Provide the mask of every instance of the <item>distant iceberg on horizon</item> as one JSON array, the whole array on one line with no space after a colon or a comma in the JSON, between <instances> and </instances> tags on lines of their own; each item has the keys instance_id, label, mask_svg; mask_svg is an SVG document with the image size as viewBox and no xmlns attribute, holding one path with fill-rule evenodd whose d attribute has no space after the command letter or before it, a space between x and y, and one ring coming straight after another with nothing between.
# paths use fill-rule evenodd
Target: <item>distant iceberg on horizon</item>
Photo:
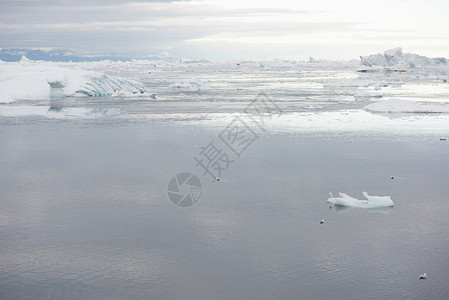
<instances>
[{"instance_id":1,"label":"distant iceberg on horizon","mask_svg":"<svg viewBox=\"0 0 449 300\"><path fill-rule=\"evenodd\" d=\"M428 57L410 53L403 53L402 48L398 47L393 49L386 50L383 54L380 53L367 56L360 56L360 62L362 66L369 67L382 67L388 70L395 71L405 71L409 68L421 67L430 66L445 66L449 65L449 60L443 57L439 58L430 58Z\"/></svg>"}]
</instances>

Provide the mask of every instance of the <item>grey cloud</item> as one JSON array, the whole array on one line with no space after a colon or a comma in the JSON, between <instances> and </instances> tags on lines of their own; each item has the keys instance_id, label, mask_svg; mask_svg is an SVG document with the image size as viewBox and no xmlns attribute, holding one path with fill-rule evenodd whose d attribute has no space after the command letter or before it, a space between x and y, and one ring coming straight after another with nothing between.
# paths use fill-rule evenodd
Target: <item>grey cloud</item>
<instances>
[{"instance_id":1,"label":"grey cloud","mask_svg":"<svg viewBox=\"0 0 449 300\"><path fill-rule=\"evenodd\" d=\"M30 33L20 32L8 32L0 34L0 39L11 48L26 47L48 47L77 49L82 51L101 52L130 52L138 50L145 51L159 51L168 47L173 47L186 39L194 38L210 33L204 30L197 31L193 30L182 31L178 30L160 31L129 31L101 30L99 31L77 31L69 33L62 31L39 31Z\"/></svg>"},{"instance_id":2,"label":"grey cloud","mask_svg":"<svg viewBox=\"0 0 449 300\"><path fill-rule=\"evenodd\" d=\"M0 2L0 7L5 8L9 8L18 7L22 8L24 7L47 6L73 7L74 6L95 6L112 5L132 3L165 3L178 2L179 0L78 0L74 2L73 1L59 0L41 0L43 1L35 0L4 0ZM192 0L181 0L183 2L188 2Z\"/></svg>"},{"instance_id":3,"label":"grey cloud","mask_svg":"<svg viewBox=\"0 0 449 300\"><path fill-rule=\"evenodd\" d=\"M196 5L187 9L185 4L179 3L175 5L167 3L157 2L146 5L139 3L131 5L127 5L123 2L112 5L112 4L97 6L87 6L79 5L66 7L66 6L51 5L50 2L44 2L40 5L13 7L6 7L0 10L0 23L19 24L29 24L75 22L88 22L142 20L164 18L180 18L193 17L197 18L202 17L207 18L214 17L222 19L226 17L247 17L249 18L262 15L274 15L291 14L295 15L310 14L311 12L299 10L279 9L266 9L262 8L254 9L237 9L221 10L211 6L205 5Z\"/></svg>"},{"instance_id":4,"label":"grey cloud","mask_svg":"<svg viewBox=\"0 0 449 300\"><path fill-rule=\"evenodd\" d=\"M248 31L255 35L270 34L275 35L277 31L295 33L299 32L341 29L350 28L351 24L339 23L325 23L315 24L292 22L280 22L273 24L254 22L242 22L227 18L238 16L237 20L246 19L256 16L271 14L305 14L310 13L305 11L284 9L236 9L222 10L206 5L189 6L186 10L186 4L155 3L147 5L134 4L130 5L121 5L130 1L112 1L117 5L113 5L108 1L92 1L92 3L107 4L103 6L83 6L77 2L76 6L68 8L61 5L61 1L17 1L24 4L21 10L11 13L0 9L0 38L3 42L3 47L59 47L79 49L84 46L96 50L113 49L117 52L131 47L144 49L159 48L177 45L183 41L202 37L218 33L230 33L238 35Z\"/></svg>"}]
</instances>

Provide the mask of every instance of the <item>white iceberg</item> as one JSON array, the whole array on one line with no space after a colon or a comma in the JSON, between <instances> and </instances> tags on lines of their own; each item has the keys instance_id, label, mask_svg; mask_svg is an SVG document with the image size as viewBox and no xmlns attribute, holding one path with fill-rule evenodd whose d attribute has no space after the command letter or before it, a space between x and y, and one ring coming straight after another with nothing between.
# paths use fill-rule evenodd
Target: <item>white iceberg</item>
<instances>
[{"instance_id":1,"label":"white iceberg","mask_svg":"<svg viewBox=\"0 0 449 300\"><path fill-rule=\"evenodd\" d=\"M42 62L34 62L24 58L19 63L0 63L0 98L3 103L19 99L47 99L51 97L52 88L62 89L62 96L89 96L93 97L112 96L133 96L145 94L145 88L141 83L131 80L119 77L111 76L98 72L55 66L54 64Z\"/></svg>"},{"instance_id":2,"label":"white iceberg","mask_svg":"<svg viewBox=\"0 0 449 300\"><path fill-rule=\"evenodd\" d=\"M364 197L368 200L360 200L356 198L351 197L343 193L339 193L339 197L332 197L327 200L327 202L335 205L342 206L352 207L367 208L373 208L390 207L394 206L394 202L391 200L390 196L369 196L367 192L363 192Z\"/></svg>"},{"instance_id":3,"label":"white iceberg","mask_svg":"<svg viewBox=\"0 0 449 300\"><path fill-rule=\"evenodd\" d=\"M449 105L445 104L426 104L417 102L413 102L408 100L393 99L375 102L364 107L364 111L365 110L369 112L380 113L449 113Z\"/></svg>"},{"instance_id":4,"label":"white iceberg","mask_svg":"<svg viewBox=\"0 0 449 300\"><path fill-rule=\"evenodd\" d=\"M431 58L424 56L416 55L418 54L404 53L402 52L402 48L399 47L385 51L382 55L381 53L367 56L360 56L361 61L361 65L369 67L373 67L380 66L385 68L385 70L390 71L405 72L409 68L421 67L430 66L445 66L449 65L449 61L445 58Z\"/></svg>"}]
</instances>

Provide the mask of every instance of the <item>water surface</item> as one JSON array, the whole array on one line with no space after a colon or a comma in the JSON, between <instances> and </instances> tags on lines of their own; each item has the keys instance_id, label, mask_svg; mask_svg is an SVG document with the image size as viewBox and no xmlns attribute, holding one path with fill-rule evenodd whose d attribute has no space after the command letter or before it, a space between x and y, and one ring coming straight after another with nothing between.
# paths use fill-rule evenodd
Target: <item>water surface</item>
<instances>
[{"instance_id":1,"label":"water surface","mask_svg":"<svg viewBox=\"0 0 449 300\"><path fill-rule=\"evenodd\" d=\"M123 124L96 124L77 122L26 122L22 124L0 126L0 299L422 299L449 299L449 223L448 212L449 143L433 135L345 134L327 133L315 134L268 131L249 147L224 173L220 182L213 182L196 167L193 158L212 140L218 143L217 134L224 128L165 121ZM191 208L178 208L170 202L165 191L171 177L181 171L193 172L202 181L203 189L201 200ZM374 195L391 195L396 207L382 210L344 209L330 208L326 201L330 191L347 193L355 197L362 197L362 190ZM417 279L424 271L429 275L427 281Z\"/></svg>"}]
</instances>

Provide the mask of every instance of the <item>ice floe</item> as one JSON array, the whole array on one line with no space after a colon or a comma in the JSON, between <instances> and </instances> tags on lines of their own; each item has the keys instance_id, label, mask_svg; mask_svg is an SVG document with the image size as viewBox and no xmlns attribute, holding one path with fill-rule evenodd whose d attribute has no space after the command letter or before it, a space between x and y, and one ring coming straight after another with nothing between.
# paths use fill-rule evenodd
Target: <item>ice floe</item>
<instances>
[{"instance_id":1,"label":"ice floe","mask_svg":"<svg viewBox=\"0 0 449 300\"><path fill-rule=\"evenodd\" d=\"M363 191L363 195L367 200L360 200L347 195L348 194L340 193L339 194L340 197L332 197L327 200L327 202L335 205L351 207L367 208L371 208L390 207L394 206L394 202L391 200L390 196L371 196L367 193Z\"/></svg>"}]
</instances>

